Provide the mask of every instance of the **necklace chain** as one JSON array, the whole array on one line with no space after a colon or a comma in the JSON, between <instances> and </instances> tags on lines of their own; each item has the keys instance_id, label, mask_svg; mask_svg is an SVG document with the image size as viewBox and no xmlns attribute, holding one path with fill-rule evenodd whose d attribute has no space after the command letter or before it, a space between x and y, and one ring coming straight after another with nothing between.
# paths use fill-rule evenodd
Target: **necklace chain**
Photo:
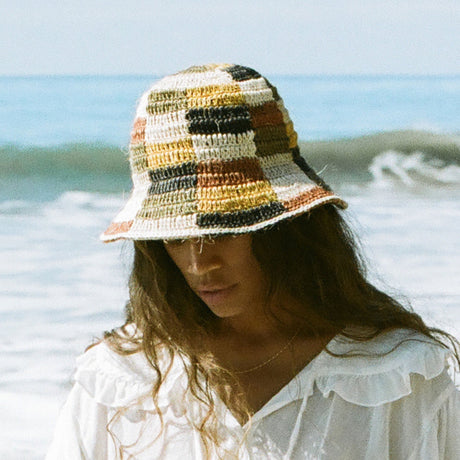
<instances>
[{"instance_id":1,"label":"necklace chain","mask_svg":"<svg viewBox=\"0 0 460 460\"><path fill-rule=\"evenodd\" d=\"M288 342L276 353L273 355L267 360L251 368L239 371L234 371L235 374L242 374L251 372L259 369L267 365L274 360L289 347L297 336L300 330L301 329L298 329Z\"/></svg>"}]
</instances>

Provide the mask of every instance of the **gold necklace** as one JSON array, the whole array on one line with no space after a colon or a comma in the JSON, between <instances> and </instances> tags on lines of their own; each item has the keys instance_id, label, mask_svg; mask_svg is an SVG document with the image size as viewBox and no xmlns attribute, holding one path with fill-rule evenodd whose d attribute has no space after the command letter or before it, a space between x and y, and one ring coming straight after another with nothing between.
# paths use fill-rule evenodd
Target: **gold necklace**
<instances>
[{"instance_id":1,"label":"gold necklace","mask_svg":"<svg viewBox=\"0 0 460 460\"><path fill-rule=\"evenodd\" d=\"M289 347L297 336L300 331L300 327L296 332L286 344L276 353L267 360L251 368L239 371L234 371L235 374L242 374L251 372L259 369L265 366L274 360Z\"/></svg>"}]
</instances>

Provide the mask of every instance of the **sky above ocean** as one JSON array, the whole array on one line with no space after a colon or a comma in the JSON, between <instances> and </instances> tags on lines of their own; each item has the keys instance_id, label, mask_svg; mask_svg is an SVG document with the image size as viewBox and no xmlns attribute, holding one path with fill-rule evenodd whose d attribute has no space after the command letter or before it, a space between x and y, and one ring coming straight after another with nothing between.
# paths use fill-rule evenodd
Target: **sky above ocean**
<instances>
[{"instance_id":1,"label":"sky above ocean","mask_svg":"<svg viewBox=\"0 0 460 460\"><path fill-rule=\"evenodd\" d=\"M194 64L213 62L232 62L254 67L263 73L306 74L460 74L460 3L456 0L328 0L320 2L313 0L236 0L229 2L210 0L172 0L165 2L146 0L81 0L77 2L70 0L18 0L11 2L0 0L0 54L0 75L48 74L159 74L170 73Z\"/></svg>"}]
</instances>

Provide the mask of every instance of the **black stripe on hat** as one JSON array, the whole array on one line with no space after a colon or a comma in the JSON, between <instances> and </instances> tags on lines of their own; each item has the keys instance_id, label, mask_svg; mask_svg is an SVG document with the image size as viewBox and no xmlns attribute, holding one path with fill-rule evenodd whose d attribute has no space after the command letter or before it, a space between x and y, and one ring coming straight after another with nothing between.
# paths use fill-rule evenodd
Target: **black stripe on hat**
<instances>
[{"instance_id":1,"label":"black stripe on hat","mask_svg":"<svg viewBox=\"0 0 460 460\"><path fill-rule=\"evenodd\" d=\"M271 203L259 206L251 209L225 213L219 212L200 214L197 215L197 226L206 228L213 227L235 228L246 227L272 218L285 212L286 209L281 202L272 202Z\"/></svg>"},{"instance_id":2,"label":"black stripe on hat","mask_svg":"<svg viewBox=\"0 0 460 460\"><path fill-rule=\"evenodd\" d=\"M324 189L331 192L331 189L319 175L314 171L312 167L309 166L305 159L301 156L299 147L295 147L291 149L293 160L296 164L311 180Z\"/></svg>"},{"instance_id":3,"label":"black stripe on hat","mask_svg":"<svg viewBox=\"0 0 460 460\"><path fill-rule=\"evenodd\" d=\"M170 179L172 178L185 176L196 175L197 171L197 162L188 162L173 166L151 170L149 172L152 182Z\"/></svg>"},{"instance_id":4,"label":"black stripe on hat","mask_svg":"<svg viewBox=\"0 0 460 460\"><path fill-rule=\"evenodd\" d=\"M234 65L225 69L221 69L229 73L232 77L234 81L243 81L247 80L260 78L262 76L258 72L251 68L239 65Z\"/></svg>"},{"instance_id":5,"label":"black stripe on hat","mask_svg":"<svg viewBox=\"0 0 460 460\"><path fill-rule=\"evenodd\" d=\"M251 130L250 112L247 106L239 106L227 106L203 108L202 107L189 109L186 114L186 118L189 122L188 130L192 134L204 134L227 133L231 133L235 134L244 133Z\"/></svg>"},{"instance_id":6,"label":"black stripe on hat","mask_svg":"<svg viewBox=\"0 0 460 460\"><path fill-rule=\"evenodd\" d=\"M194 162L189 162L178 165L149 171L150 179L152 183L149 190L149 194L157 194L196 187L197 183L197 164Z\"/></svg>"},{"instance_id":7,"label":"black stripe on hat","mask_svg":"<svg viewBox=\"0 0 460 460\"><path fill-rule=\"evenodd\" d=\"M153 183L149 189L149 194L152 195L165 193L183 189L195 188L197 184L197 175L189 176L175 178L168 180Z\"/></svg>"}]
</instances>

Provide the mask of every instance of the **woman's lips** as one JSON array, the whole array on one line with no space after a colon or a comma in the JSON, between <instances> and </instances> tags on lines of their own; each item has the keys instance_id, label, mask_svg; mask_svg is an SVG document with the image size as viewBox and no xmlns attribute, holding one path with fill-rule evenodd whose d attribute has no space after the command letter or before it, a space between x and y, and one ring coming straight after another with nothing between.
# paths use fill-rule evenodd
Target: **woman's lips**
<instances>
[{"instance_id":1,"label":"woman's lips","mask_svg":"<svg viewBox=\"0 0 460 460\"><path fill-rule=\"evenodd\" d=\"M201 297L203 301L211 303L217 303L221 302L227 298L234 290L238 284L235 284L228 287L222 288L214 288L198 289L197 293Z\"/></svg>"}]
</instances>

